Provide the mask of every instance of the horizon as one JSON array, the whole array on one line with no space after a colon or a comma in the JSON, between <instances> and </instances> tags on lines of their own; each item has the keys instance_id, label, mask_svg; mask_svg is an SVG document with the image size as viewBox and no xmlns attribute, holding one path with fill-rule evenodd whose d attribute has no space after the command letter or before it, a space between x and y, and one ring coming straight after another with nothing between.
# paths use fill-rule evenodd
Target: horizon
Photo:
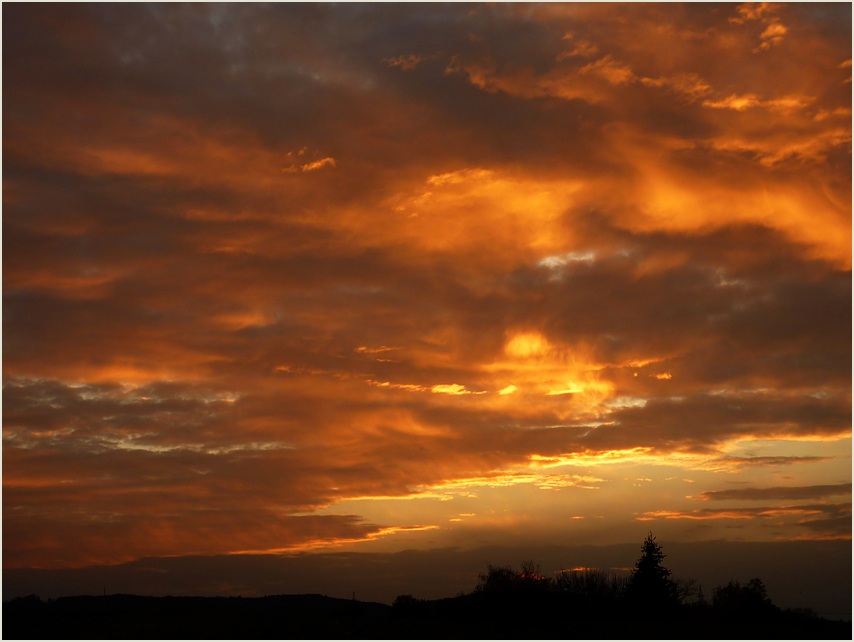
<instances>
[{"instance_id":1,"label":"horizon","mask_svg":"<svg viewBox=\"0 0 854 642\"><path fill-rule=\"evenodd\" d=\"M119 565L63 569L9 569L4 576L4 601L34 594L45 600L79 595L204 596L261 597L273 595L317 594L342 599L392 604L399 595L411 595L417 599L435 600L471 593L488 566L519 569L524 562L533 562L545 577L556 577L563 571L595 569L627 578L641 553L639 543L609 545L510 547L493 546L467 550L456 548L398 551L391 553L342 552L216 556L186 556L170 558L145 558ZM845 589L851 585L851 567L837 564L847 554L846 543L838 541L734 542L720 541L677 543L660 542L665 556L663 564L680 584L694 581L694 590L701 590L707 601L713 598L714 590L734 580L743 584L755 577L762 579L775 606L786 609L809 609L828 619L851 620L851 600ZM784 568L779 565L780 558L790 561Z\"/></svg>"},{"instance_id":2,"label":"horizon","mask_svg":"<svg viewBox=\"0 0 854 642\"><path fill-rule=\"evenodd\" d=\"M675 551L706 550L736 580L763 569L785 604L835 612L851 601L852 238L851 233L851 4L805 3L242 4L3 4L3 593L48 578L42 595L89 580L93 568L109 568L115 582L157 588L156 573L139 576L138 565L157 559L164 596L182 561L208 560L208 583L222 569L241 578L259 556L275 566L300 557L319 573L330 554L381 560L423 553L436 591L462 584L458 569L524 561L465 559L478 551L630 546L651 531L683 567L714 574ZM773 550L813 551L836 583L824 587L801 558L777 568L767 556ZM391 570L362 592L387 596L403 581ZM817 593L796 605L797 587L785 578L805 577ZM756 546L756 556L723 557L727 545L734 551Z\"/></svg>"}]
</instances>

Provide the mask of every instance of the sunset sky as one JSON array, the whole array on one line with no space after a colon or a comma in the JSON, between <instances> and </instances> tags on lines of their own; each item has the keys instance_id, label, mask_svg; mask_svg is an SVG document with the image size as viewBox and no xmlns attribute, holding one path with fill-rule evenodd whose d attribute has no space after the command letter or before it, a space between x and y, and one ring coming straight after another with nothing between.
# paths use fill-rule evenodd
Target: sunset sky
<instances>
[{"instance_id":1,"label":"sunset sky","mask_svg":"<svg viewBox=\"0 0 854 642\"><path fill-rule=\"evenodd\" d=\"M650 529L662 542L850 540L851 536L851 122L851 4L553 4L55 5L3 3L3 570L111 565L151 558L233 554L358 552L639 543Z\"/></svg>"}]
</instances>

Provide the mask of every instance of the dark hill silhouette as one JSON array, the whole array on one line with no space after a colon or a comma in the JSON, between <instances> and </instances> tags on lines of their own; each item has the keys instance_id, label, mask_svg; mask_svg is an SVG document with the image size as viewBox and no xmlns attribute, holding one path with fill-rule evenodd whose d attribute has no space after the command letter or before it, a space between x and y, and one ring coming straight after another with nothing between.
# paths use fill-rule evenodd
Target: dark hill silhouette
<instances>
[{"instance_id":1,"label":"dark hill silhouette","mask_svg":"<svg viewBox=\"0 0 854 642\"><path fill-rule=\"evenodd\" d=\"M851 639L852 622L827 620L805 610L779 609L768 599L763 582L757 577L744 584L736 580L714 589L710 603L688 583L676 582L662 562L665 556L651 533L629 578L593 569L563 572L556 577L543 576L535 563L526 561L519 572L508 566L488 566L471 593L435 600L421 600L409 595L400 595L392 606L316 595L279 595L256 598L228 597L146 597L127 595L65 597L44 601L33 595L3 603L3 639L514 639Z\"/></svg>"},{"instance_id":2,"label":"dark hill silhouette","mask_svg":"<svg viewBox=\"0 0 854 642\"><path fill-rule=\"evenodd\" d=\"M778 610L734 618L723 616L712 606L683 606L666 618L647 617L621 610L574 608L554 594L538 599L476 592L437 600L397 600L394 606L313 595L271 596L258 598L176 597L147 597L124 595L66 597L44 602L36 598L19 598L3 604L3 639L851 639L851 623L820 618L805 612Z\"/></svg>"},{"instance_id":3,"label":"dark hill silhouette","mask_svg":"<svg viewBox=\"0 0 854 642\"><path fill-rule=\"evenodd\" d=\"M226 597L149 597L129 595L64 597L44 602L35 597L19 598L3 604L3 639L278 639L297 638L308 639L329 638L350 639L371 638L378 624L391 620L392 607L382 604L332 598L320 595L267 596L258 598Z\"/></svg>"}]
</instances>

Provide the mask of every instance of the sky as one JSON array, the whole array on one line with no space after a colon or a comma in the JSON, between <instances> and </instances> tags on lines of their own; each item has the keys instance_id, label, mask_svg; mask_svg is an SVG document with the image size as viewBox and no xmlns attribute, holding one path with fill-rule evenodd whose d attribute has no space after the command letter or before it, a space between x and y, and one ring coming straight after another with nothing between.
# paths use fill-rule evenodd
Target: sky
<instances>
[{"instance_id":1,"label":"sky","mask_svg":"<svg viewBox=\"0 0 854 642\"><path fill-rule=\"evenodd\" d=\"M392 555L417 552L639 544L650 530L662 544L731 543L820 546L851 571L851 4L645 4L3 4L3 555L4 580L17 571L134 564L153 558L255 560L260 556Z\"/></svg>"}]
</instances>

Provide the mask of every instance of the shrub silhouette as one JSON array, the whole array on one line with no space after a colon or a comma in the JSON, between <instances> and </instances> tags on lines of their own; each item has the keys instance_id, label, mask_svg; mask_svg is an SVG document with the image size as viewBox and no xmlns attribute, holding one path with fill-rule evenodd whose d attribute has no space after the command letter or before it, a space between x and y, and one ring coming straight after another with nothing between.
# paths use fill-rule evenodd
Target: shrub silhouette
<instances>
[{"instance_id":1,"label":"shrub silhouette","mask_svg":"<svg viewBox=\"0 0 854 642\"><path fill-rule=\"evenodd\" d=\"M410 594L401 594L396 597L392 605L396 609L404 611L411 610L420 603L423 602Z\"/></svg>"}]
</instances>

